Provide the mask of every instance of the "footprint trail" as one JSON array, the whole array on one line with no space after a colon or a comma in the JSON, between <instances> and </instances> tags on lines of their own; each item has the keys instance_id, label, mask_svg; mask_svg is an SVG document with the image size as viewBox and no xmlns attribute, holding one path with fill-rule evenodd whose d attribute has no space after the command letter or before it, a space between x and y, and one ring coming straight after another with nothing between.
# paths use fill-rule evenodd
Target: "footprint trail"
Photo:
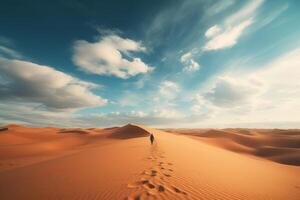
<instances>
[{"instance_id":1,"label":"footprint trail","mask_svg":"<svg viewBox=\"0 0 300 200\"><path fill-rule=\"evenodd\" d=\"M150 152L148 157L146 159L150 160L151 164L150 168L143 171L140 174L139 180L135 182L127 184L127 187L132 190L130 195L124 198L130 200L153 199L166 199L171 196L174 197L178 197L175 199L187 199L188 194L184 190L177 186L173 184L174 172L173 163L169 161L166 157L164 152L155 145L153 145Z\"/></svg>"}]
</instances>

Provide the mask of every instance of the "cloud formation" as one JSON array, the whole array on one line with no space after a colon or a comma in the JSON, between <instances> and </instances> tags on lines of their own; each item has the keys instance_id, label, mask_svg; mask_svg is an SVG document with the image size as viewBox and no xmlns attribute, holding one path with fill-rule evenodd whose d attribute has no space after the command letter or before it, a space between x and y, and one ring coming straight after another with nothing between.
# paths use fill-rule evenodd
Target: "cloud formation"
<instances>
[{"instance_id":1,"label":"cloud formation","mask_svg":"<svg viewBox=\"0 0 300 200\"><path fill-rule=\"evenodd\" d=\"M205 33L205 35L208 40L204 46L202 51L209 51L222 49L229 48L237 44L238 40L242 35L248 27L252 25L254 21L254 16L257 9L261 6L264 1L262 0L255 0L251 1L239 10L233 14L226 18L223 24L215 25L209 28Z\"/></svg>"},{"instance_id":2,"label":"cloud formation","mask_svg":"<svg viewBox=\"0 0 300 200\"><path fill-rule=\"evenodd\" d=\"M225 29L222 33L218 34L215 34L215 35L212 39L207 42L203 49L204 51L208 51L221 49L228 48L234 46L237 42L237 41L241 36L245 29L250 26L253 22L253 20L252 19L248 19L233 27L229 27ZM210 31L210 30L211 29L207 30Z\"/></svg>"},{"instance_id":3,"label":"cloud formation","mask_svg":"<svg viewBox=\"0 0 300 200\"><path fill-rule=\"evenodd\" d=\"M40 65L30 62L19 60L12 60L0 58L0 68L1 72L0 77L0 99L19 102L23 102L36 103L48 109L63 110L70 110L101 106L106 105L107 100L100 97L93 93L89 90L97 86L93 83L82 81L78 79L59 71L58 71L51 67Z\"/></svg>"},{"instance_id":4,"label":"cloud formation","mask_svg":"<svg viewBox=\"0 0 300 200\"><path fill-rule=\"evenodd\" d=\"M197 71L200 69L200 64L193 59L193 52L188 52L181 56L180 61L184 66L183 71L183 72L187 72L189 73Z\"/></svg>"},{"instance_id":5,"label":"cloud formation","mask_svg":"<svg viewBox=\"0 0 300 200\"><path fill-rule=\"evenodd\" d=\"M73 60L74 64L78 66L82 70L86 72L101 75L115 76L121 78L125 79L139 74L145 74L151 71L152 67L149 66L142 61L141 58L136 57L132 57L132 53L145 52L146 48L141 45L141 43L130 39L124 39L119 36L114 34L109 34L111 35L106 35L98 40L99 41L93 43L83 40L79 40L75 42L74 47L74 51Z\"/></svg>"},{"instance_id":6,"label":"cloud formation","mask_svg":"<svg viewBox=\"0 0 300 200\"><path fill-rule=\"evenodd\" d=\"M260 127L272 126L280 124L280 122L286 122L286 126L299 127L295 125L300 116L298 111L300 108L300 78L300 49L298 48L282 55L262 67L251 70L237 72L233 70L228 71L212 80L207 88L201 91L195 98L194 105L190 108L194 112L213 112L215 116L208 122L213 124L215 120L231 126L235 123L245 126L256 124ZM266 126L262 126L261 122L265 122Z\"/></svg>"},{"instance_id":7,"label":"cloud formation","mask_svg":"<svg viewBox=\"0 0 300 200\"><path fill-rule=\"evenodd\" d=\"M130 123L142 124L147 125L163 126L165 127L169 125L173 127L173 123L178 123L184 121L189 121L183 116L179 116L175 111L171 110L153 110L152 112L146 113L139 111L120 112L100 113L92 113L83 115L66 112L54 112L42 110L38 110L31 106L20 104L4 104L0 103L0 110L4 112L0 112L0 125L8 124L13 123L25 124L33 126L45 126L68 127L97 127L120 126Z\"/></svg>"},{"instance_id":8,"label":"cloud formation","mask_svg":"<svg viewBox=\"0 0 300 200\"><path fill-rule=\"evenodd\" d=\"M109 126L122 125L128 123L135 123L163 127L205 126L216 127L225 127L232 126L247 127L251 126L258 127L298 127L296 119L300 118L298 110L300 109L300 83L298 83L300 78L299 64L300 50L296 49L283 55L258 69L242 72L228 71L214 79L210 87L196 95L193 100L195 104L191 108L191 112L187 114L181 113L173 107L161 106L157 106L150 112L139 111L117 112L90 114L81 115L68 112L55 112L45 110L35 109L33 104L28 105L13 103L0 103L0 121L3 123L11 123L13 122L44 126L79 126L86 127ZM179 87L176 83L169 81L163 81L159 90L163 94L168 94L169 91L173 91L178 95ZM23 76L32 78L32 76L26 75L25 70ZM12 72L18 70L12 68ZM2 84L5 79L1 79ZM289 113L284 115L281 113Z\"/></svg>"},{"instance_id":9,"label":"cloud formation","mask_svg":"<svg viewBox=\"0 0 300 200\"><path fill-rule=\"evenodd\" d=\"M263 84L257 80L253 78L242 78L244 79L235 78L228 76L220 76L222 77L218 77L213 88L207 93L203 96L214 105L220 107L227 107L242 106L246 103L248 102L258 94L263 86Z\"/></svg>"},{"instance_id":10,"label":"cloud formation","mask_svg":"<svg viewBox=\"0 0 300 200\"><path fill-rule=\"evenodd\" d=\"M220 33L221 29L218 25L215 25L211 27L206 31L205 35L207 38L211 38L215 36L216 34Z\"/></svg>"}]
</instances>

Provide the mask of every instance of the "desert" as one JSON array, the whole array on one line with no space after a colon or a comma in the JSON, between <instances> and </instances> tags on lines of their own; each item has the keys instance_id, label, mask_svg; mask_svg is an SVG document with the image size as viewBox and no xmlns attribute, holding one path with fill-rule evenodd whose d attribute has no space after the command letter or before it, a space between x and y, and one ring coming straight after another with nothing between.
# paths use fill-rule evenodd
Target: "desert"
<instances>
[{"instance_id":1,"label":"desert","mask_svg":"<svg viewBox=\"0 0 300 200\"><path fill-rule=\"evenodd\" d=\"M300 193L299 141L300 137L300 130L232 129L156 129L138 125L128 124L122 127L102 128L35 128L18 125L7 125L1 129L0 138L0 199L295 199L299 199ZM152 146L149 138L150 132L156 137Z\"/></svg>"}]
</instances>

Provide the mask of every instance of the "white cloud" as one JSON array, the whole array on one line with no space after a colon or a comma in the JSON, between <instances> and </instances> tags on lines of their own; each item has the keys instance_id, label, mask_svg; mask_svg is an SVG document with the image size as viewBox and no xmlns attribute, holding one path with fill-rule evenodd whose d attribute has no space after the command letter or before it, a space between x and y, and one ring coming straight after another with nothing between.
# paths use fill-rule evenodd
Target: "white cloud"
<instances>
[{"instance_id":1,"label":"white cloud","mask_svg":"<svg viewBox=\"0 0 300 200\"><path fill-rule=\"evenodd\" d=\"M208 112L210 115L213 109L211 109L211 104L209 104L205 98L201 95L199 94L197 94L191 99L193 103L190 108L190 111L195 114L203 113L204 114L208 115Z\"/></svg>"},{"instance_id":2,"label":"white cloud","mask_svg":"<svg viewBox=\"0 0 300 200\"><path fill-rule=\"evenodd\" d=\"M153 110L152 112L146 113L142 111L117 112L103 113L92 113L83 115L66 112L54 112L34 109L32 106L18 104L14 103L15 104L4 104L0 103L0 110L3 112L0 112L0 125L12 123L25 124L33 126L43 126L66 127L99 127L118 126L122 126L129 123L141 124L155 126L168 126L168 125L172 126L186 119L184 117L174 110L164 109Z\"/></svg>"},{"instance_id":3,"label":"white cloud","mask_svg":"<svg viewBox=\"0 0 300 200\"><path fill-rule=\"evenodd\" d=\"M199 100L195 101L191 109L193 112L205 112L208 106L216 115L205 123L209 124L213 124L217 122L226 126L226 124L232 126L236 124L247 126L247 124L252 126L263 127L277 126L283 122L287 125L293 125L290 127L295 127L295 122L299 122L300 116L299 110L300 110L300 48L298 48L283 55L265 65L258 68L257 67L252 70L242 71L237 72L232 70L226 72L222 75L211 81L210 85L198 94Z\"/></svg>"},{"instance_id":4,"label":"white cloud","mask_svg":"<svg viewBox=\"0 0 300 200\"><path fill-rule=\"evenodd\" d=\"M218 25L215 25L211 27L206 31L205 36L208 38L210 38L214 36L219 33L220 33L221 29Z\"/></svg>"},{"instance_id":5,"label":"white cloud","mask_svg":"<svg viewBox=\"0 0 300 200\"><path fill-rule=\"evenodd\" d=\"M173 99L177 96L177 92L178 93L180 89L178 85L174 82L170 81L164 81L160 84L159 89L159 91L162 96L169 99Z\"/></svg>"},{"instance_id":6,"label":"white cloud","mask_svg":"<svg viewBox=\"0 0 300 200\"><path fill-rule=\"evenodd\" d=\"M40 65L30 62L18 60L12 60L0 58L0 67L1 71L0 78L0 99L12 101L36 103L48 109L65 110L82 109L80 108L103 106L108 101L94 94L89 90L97 86L95 84L83 81L47 66Z\"/></svg>"},{"instance_id":7,"label":"white cloud","mask_svg":"<svg viewBox=\"0 0 300 200\"><path fill-rule=\"evenodd\" d=\"M226 76L218 77L213 88L209 92L204 94L204 97L209 101L216 106L221 107L229 107L242 106L250 101L257 95L261 92L263 85L259 80L252 78L254 77L241 78Z\"/></svg>"},{"instance_id":8,"label":"white cloud","mask_svg":"<svg viewBox=\"0 0 300 200\"><path fill-rule=\"evenodd\" d=\"M101 75L109 75L114 76L125 79L138 74L144 74L149 72L153 69L146 64L138 57L128 58L126 57L131 57L131 53L136 52L144 52L146 49L140 43L133 40L127 39L122 38L117 35L111 34L103 37L96 42L92 43L82 40L76 41L74 46L74 50L73 61L79 68L86 72Z\"/></svg>"},{"instance_id":9,"label":"white cloud","mask_svg":"<svg viewBox=\"0 0 300 200\"><path fill-rule=\"evenodd\" d=\"M209 51L222 49L229 48L237 44L238 41L247 28L253 24L256 11L262 4L265 0L253 0L248 3L239 10L224 20L223 24L219 25L215 25L211 27L206 31L205 36L209 39L201 50L205 51Z\"/></svg>"},{"instance_id":10,"label":"white cloud","mask_svg":"<svg viewBox=\"0 0 300 200\"><path fill-rule=\"evenodd\" d=\"M191 59L193 55L192 52L188 52L184 54L183 54L180 59L181 62L183 63L187 62Z\"/></svg>"},{"instance_id":11,"label":"white cloud","mask_svg":"<svg viewBox=\"0 0 300 200\"><path fill-rule=\"evenodd\" d=\"M274 60L265 67L257 71L258 75L265 77L268 81L272 81L272 83L281 84L285 85L285 84L297 86L300 85L299 78L300 80L300 48L299 48L285 54Z\"/></svg>"},{"instance_id":12,"label":"white cloud","mask_svg":"<svg viewBox=\"0 0 300 200\"><path fill-rule=\"evenodd\" d=\"M180 60L183 65L184 65L183 70L183 72L187 72L189 73L197 71L200 69L200 66L198 62L197 62L192 58L194 53L192 52L189 52L185 53L185 54L181 56Z\"/></svg>"},{"instance_id":13,"label":"white cloud","mask_svg":"<svg viewBox=\"0 0 300 200\"><path fill-rule=\"evenodd\" d=\"M36 104L30 103L25 103L27 104L22 103L12 102L7 102L3 103L0 103L0 125L11 124L11 123L24 124L34 126L60 126L69 127L67 126L79 127L83 125L83 123L79 123L79 121L73 118L70 112L55 112L39 109L36 108Z\"/></svg>"},{"instance_id":14,"label":"white cloud","mask_svg":"<svg viewBox=\"0 0 300 200\"><path fill-rule=\"evenodd\" d=\"M184 67L183 70L184 72L188 72L188 73L197 71L201 68L200 67L199 63L198 63L192 59L188 62L190 63Z\"/></svg>"},{"instance_id":15,"label":"white cloud","mask_svg":"<svg viewBox=\"0 0 300 200\"><path fill-rule=\"evenodd\" d=\"M237 42L237 41L241 36L245 29L250 26L253 22L252 18L248 19L235 26L231 27L227 27L222 33L218 34L206 43L203 49L204 51L208 51L221 49L228 48L234 46Z\"/></svg>"},{"instance_id":16,"label":"white cloud","mask_svg":"<svg viewBox=\"0 0 300 200\"><path fill-rule=\"evenodd\" d=\"M246 71L238 71L234 70L228 71L212 80L211 85L198 93L193 100L194 105L190 107L190 113L184 114L177 110L175 106L166 105L162 100L152 107L149 112L136 110L128 112L115 112L104 114L87 114L83 115L66 112L54 112L35 108L35 103L24 104L0 102L0 123L7 123L20 122L32 125L53 126L75 126L90 127L123 125L127 123L134 123L154 126L165 127L203 126L208 127L226 127L230 126L249 127L299 127L300 111L300 48L285 54L272 61L264 66L250 68ZM33 81L44 90L54 91L43 85L54 85L55 89L60 86L65 87L65 83L75 78L71 77L68 78L51 68L44 79L40 70L29 70L33 67L26 67L20 68L10 68L9 72ZM163 81L160 86L158 91L168 95L169 90L174 92L178 96L179 87L176 83L169 81ZM21 82L21 78L15 78L13 80L20 80L24 91L28 91L27 87L33 83L27 81ZM49 81L58 76L60 81ZM1 98L3 93L5 87L1 87ZM30 92L37 93L34 87ZM56 71L52 75L52 70ZM31 66L32 62L27 64ZM4 80L1 80L2 85Z\"/></svg>"}]
</instances>

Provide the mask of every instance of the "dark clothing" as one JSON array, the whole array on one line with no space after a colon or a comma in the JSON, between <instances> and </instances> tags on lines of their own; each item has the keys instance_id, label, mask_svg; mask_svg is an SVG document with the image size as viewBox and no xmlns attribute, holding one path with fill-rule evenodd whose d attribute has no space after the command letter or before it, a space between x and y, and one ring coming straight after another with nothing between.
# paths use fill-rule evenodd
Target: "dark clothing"
<instances>
[{"instance_id":1,"label":"dark clothing","mask_svg":"<svg viewBox=\"0 0 300 200\"><path fill-rule=\"evenodd\" d=\"M153 144L154 140L154 135L152 134L151 133L150 138L151 144Z\"/></svg>"}]
</instances>

